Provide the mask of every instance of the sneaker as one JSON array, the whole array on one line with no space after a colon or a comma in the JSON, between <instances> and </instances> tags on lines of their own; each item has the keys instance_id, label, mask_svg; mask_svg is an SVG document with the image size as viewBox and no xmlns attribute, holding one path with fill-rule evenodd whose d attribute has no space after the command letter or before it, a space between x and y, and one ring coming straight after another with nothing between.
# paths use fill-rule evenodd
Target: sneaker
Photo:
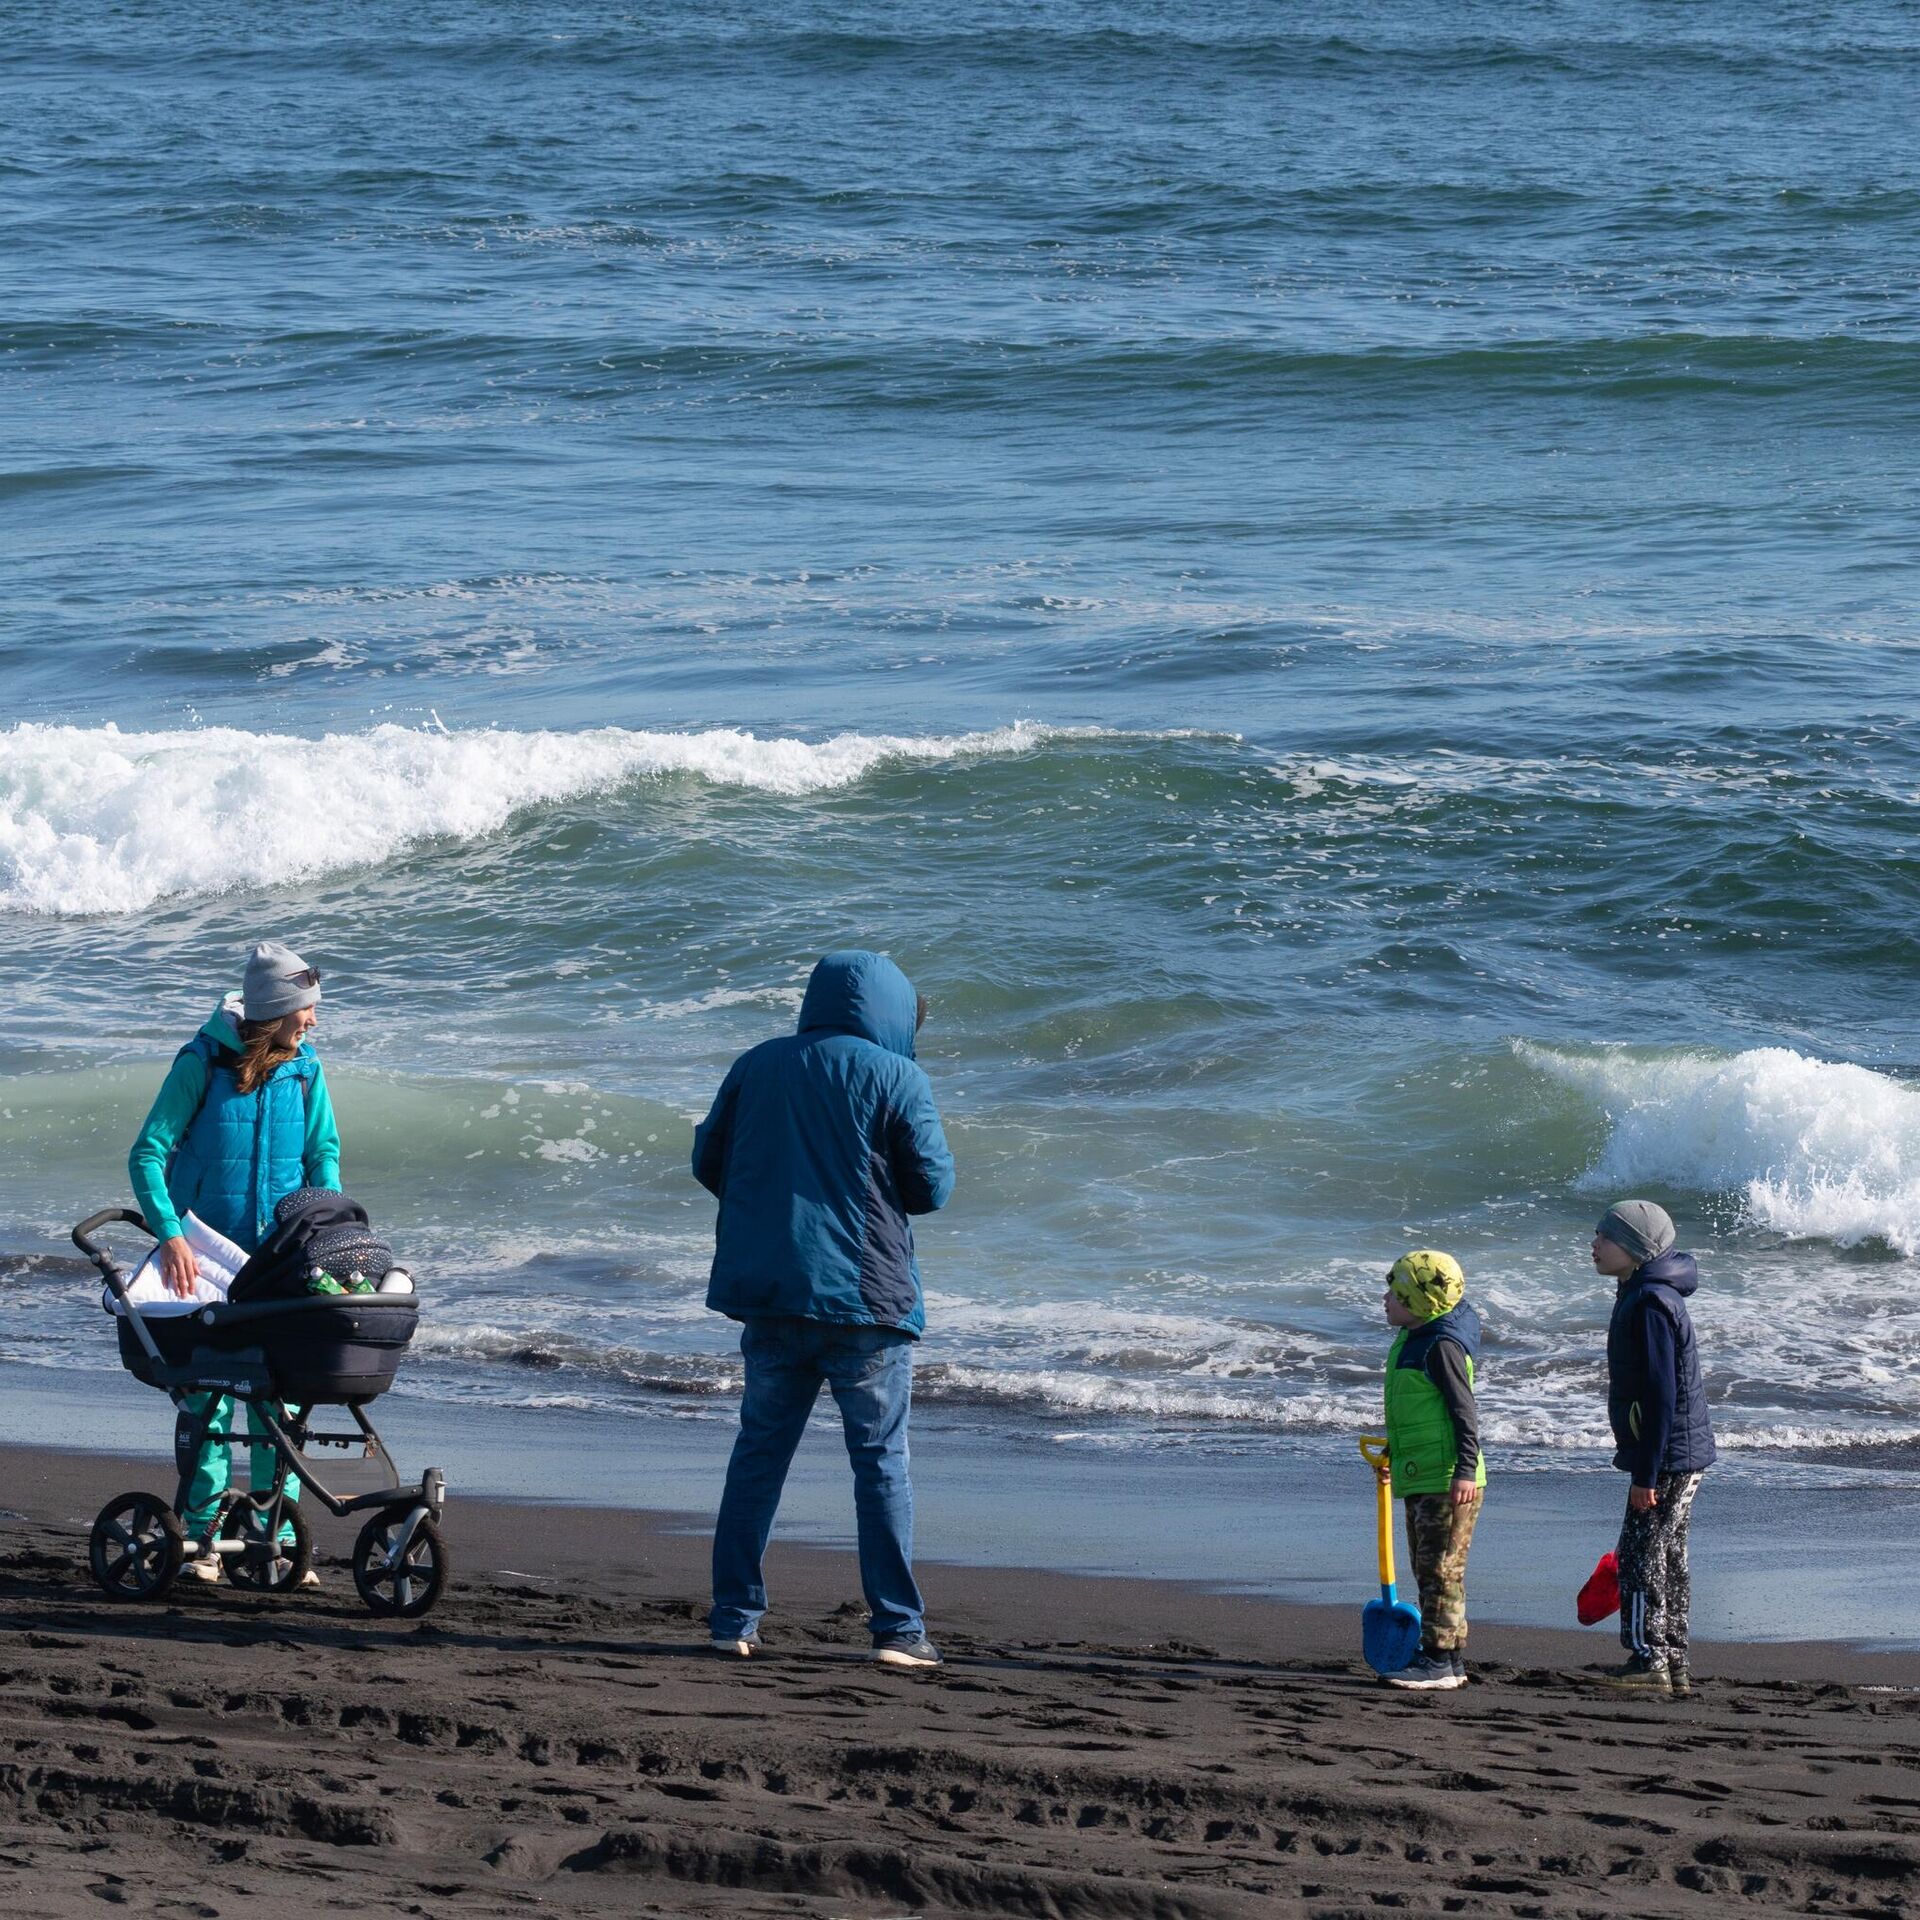
<instances>
[{"instance_id":1,"label":"sneaker","mask_svg":"<svg viewBox=\"0 0 1920 1920\"><path fill-rule=\"evenodd\" d=\"M710 1646L715 1655L730 1658L748 1658L756 1656L761 1652L761 1644L757 1627L751 1627L736 1635L715 1634L711 1639Z\"/></svg>"},{"instance_id":2,"label":"sneaker","mask_svg":"<svg viewBox=\"0 0 1920 1920\"><path fill-rule=\"evenodd\" d=\"M922 1634L885 1636L874 1641L872 1659L879 1664L909 1668L932 1668L942 1665L941 1655L929 1639Z\"/></svg>"},{"instance_id":3,"label":"sneaker","mask_svg":"<svg viewBox=\"0 0 1920 1920\"><path fill-rule=\"evenodd\" d=\"M1645 1655L1634 1655L1618 1665L1597 1670L1589 1674L1595 1683L1618 1691L1666 1696L1671 1692L1670 1676L1665 1665L1655 1663Z\"/></svg>"},{"instance_id":4,"label":"sneaker","mask_svg":"<svg viewBox=\"0 0 1920 1920\"><path fill-rule=\"evenodd\" d=\"M1674 1698L1686 1698L1692 1695L1693 1689L1689 1667L1684 1663L1670 1663L1668 1669L1669 1691Z\"/></svg>"},{"instance_id":5,"label":"sneaker","mask_svg":"<svg viewBox=\"0 0 1920 1920\"><path fill-rule=\"evenodd\" d=\"M318 1589L322 1583L317 1571L309 1567L296 1584L301 1589Z\"/></svg>"},{"instance_id":6,"label":"sneaker","mask_svg":"<svg viewBox=\"0 0 1920 1920\"><path fill-rule=\"evenodd\" d=\"M183 1572L205 1583L216 1584L223 1578L222 1558L204 1542L199 1553L183 1563Z\"/></svg>"},{"instance_id":7,"label":"sneaker","mask_svg":"<svg viewBox=\"0 0 1920 1920\"><path fill-rule=\"evenodd\" d=\"M1463 1652L1454 1649L1449 1656L1453 1671L1461 1685L1467 1685L1469 1678L1465 1664Z\"/></svg>"},{"instance_id":8,"label":"sneaker","mask_svg":"<svg viewBox=\"0 0 1920 1920\"><path fill-rule=\"evenodd\" d=\"M1464 1669L1456 1667L1454 1655L1446 1652L1424 1653L1403 1670L1382 1676L1387 1685L1406 1690L1452 1690L1467 1684Z\"/></svg>"}]
</instances>

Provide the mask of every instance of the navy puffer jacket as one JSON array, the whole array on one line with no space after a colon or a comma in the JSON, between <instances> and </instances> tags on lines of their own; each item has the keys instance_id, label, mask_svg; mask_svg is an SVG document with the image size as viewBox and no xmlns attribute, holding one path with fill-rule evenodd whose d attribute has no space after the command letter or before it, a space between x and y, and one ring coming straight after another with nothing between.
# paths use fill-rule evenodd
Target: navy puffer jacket
<instances>
[{"instance_id":1,"label":"navy puffer jacket","mask_svg":"<svg viewBox=\"0 0 1920 1920\"><path fill-rule=\"evenodd\" d=\"M1686 1302L1698 1286L1697 1265L1692 1255L1672 1250L1640 1267L1621 1280L1608 1331L1609 1415L1616 1443L1615 1466L1630 1473L1635 1486L1652 1487L1661 1475L1702 1471L1717 1459L1696 1336Z\"/></svg>"},{"instance_id":2,"label":"navy puffer jacket","mask_svg":"<svg viewBox=\"0 0 1920 1920\"><path fill-rule=\"evenodd\" d=\"M732 1317L784 1316L922 1332L924 1305L909 1216L938 1210L950 1196L955 1172L927 1076L913 1059L918 1000L910 981L889 958L859 949L829 953L813 970L795 1035L764 1042L736 1059L693 1140L692 1171L720 1202L707 1305Z\"/></svg>"}]
</instances>

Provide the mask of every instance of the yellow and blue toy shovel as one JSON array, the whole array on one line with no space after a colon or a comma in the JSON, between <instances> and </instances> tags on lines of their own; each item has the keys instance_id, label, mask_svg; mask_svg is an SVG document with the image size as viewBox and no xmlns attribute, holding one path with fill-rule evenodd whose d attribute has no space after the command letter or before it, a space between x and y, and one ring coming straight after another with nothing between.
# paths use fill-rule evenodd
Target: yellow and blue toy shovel
<instances>
[{"instance_id":1,"label":"yellow and blue toy shovel","mask_svg":"<svg viewBox=\"0 0 1920 1920\"><path fill-rule=\"evenodd\" d=\"M1398 1599L1395 1578L1391 1483L1387 1443L1384 1437L1367 1435L1359 1437L1359 1449L1376 1476L1377 1552L1381 1597L1368 1603L1363 1612L1363 1658L1376 1673L1384 1675L1404 1670L1420 1652L1422 1619L1417 1605Z\"/></svg>"}]
</instances>

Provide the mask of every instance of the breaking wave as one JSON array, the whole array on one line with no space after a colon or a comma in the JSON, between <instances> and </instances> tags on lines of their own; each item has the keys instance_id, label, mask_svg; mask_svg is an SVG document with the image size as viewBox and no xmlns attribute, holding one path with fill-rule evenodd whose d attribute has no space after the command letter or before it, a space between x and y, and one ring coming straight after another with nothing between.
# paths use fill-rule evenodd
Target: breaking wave
<instances>
[{"instance_id":1,"label":"breaking wave","mask_svg":"<svg viewBox=\"0 0 1920 1920\"><path fill-rule=\"evenodd\" d=\"M506 1328L495 1325L436 1325L423 1323L415 1339L414 1350L441 1359L521 1369L533 1374L575 1372L653 1394L703 1396L738 1392L741 1377L738 1365L713 1356L655 1351L618 1343L605 1344L555 1331Z\"/></svg>"},{"instance_id":2,"label":"breaking wave","mask_svg":"<svg viewBox=\"0 0 1920 1920\"><path fill-rule=\"evenodd\" d=\"M278 885L376 865L433 840L470 840L495 833L524 808L614 791L634 781L679 776L791 798L849 786L885 766L1027 754L1060 740L1118 737L1100 728L1058 728L1020 722L1001 728L948 736L840 734L816 743L725 728L679 734L621 729L450 732L381 725L366 732L313 739L220 727L142 733L25 723L0 732L0 909L50 915L132 913L166 897Z\"/></svg>"},{"instance_id":3,"label":"breaking wave","mask_svg":"<svg viewBox=\"0 0 1920 1920\"><path fill-rule=\"evenodd\" d=\"M1686 1053L1653 1058L1618 1050L1588 1055L1520 1043L1516 1053L1538 1071L1593 1100L1607 1115L1610 1136L1581 1183L1594 1191L1649 1186L1738 1195L1749 1224L1796 1240L1819 1239L1848 1247L1876 1241L1909 1258L1920 1251L1920 1090L1862 1066L1817 1060L1785 1048L1754 1049L1731 1056Z\"/></svg>"}]
</instances>

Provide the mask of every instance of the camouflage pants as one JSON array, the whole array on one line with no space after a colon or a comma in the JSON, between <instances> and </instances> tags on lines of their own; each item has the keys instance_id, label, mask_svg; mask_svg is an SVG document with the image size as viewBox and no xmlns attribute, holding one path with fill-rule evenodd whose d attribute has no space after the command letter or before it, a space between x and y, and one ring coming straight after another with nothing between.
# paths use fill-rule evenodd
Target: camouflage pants
<instances>
[{"instance_id":1,"label":"camouflage pants","mask_svg":"<svg viewBox=\"0 0 1920 1920\"><path fill-rule=\"evenodd\" d=\"M1656 1666L1687 1665L1690 1598L1688 1532L1692 1505L1702 1478L1701 1473L1661 1475L1655 1484L1659 1503L1649 1511L1627 1510L1617 1549L1621 1601L1620 1614L1622 1643L1629 1653L1643 1656Z\"/></svg>"},{"instance_id":2,"label":"camouflage pants","mask_svg":"<svg viewBox=\"0 0 1920 1920\"><path fill-rule=\"evenodd\" d=\"M1450 1493L1417 1494L1405 1498L1409 1550L1418 1590L1422 1624L1422 1645L1425 1652L1450 1652L1464 1649L1467 1643L1465 1569L1472 1536L1483 1505L1484 1489L1477 1489L1469 1502L1455 1506Z\"/></svg>"}]
</instances>

